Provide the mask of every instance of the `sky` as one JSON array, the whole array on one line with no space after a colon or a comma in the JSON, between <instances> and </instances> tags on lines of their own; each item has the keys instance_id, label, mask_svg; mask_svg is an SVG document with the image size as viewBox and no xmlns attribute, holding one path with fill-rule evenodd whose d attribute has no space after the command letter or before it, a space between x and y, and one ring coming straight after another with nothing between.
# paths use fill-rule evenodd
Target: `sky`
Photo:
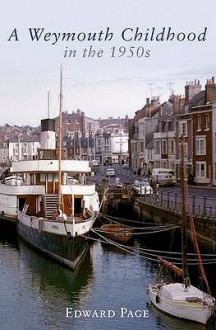
<instances>
[{"instance_id":1,"label":"sky","mask_svg":"<svg viewBox=\"0 0 216 330\"><path fill-rule=\"evenodd\" d=\"M199 78L203 88L207 80L216 74L216 35L215 6L212 1L183 0L176 2L169 0L115 0L105 1L93 0L89 1L59 0L38 0L34 2L27 0L2 0L0 15L0 124L25 125L38 126L42 118L58 116L59 110L60 67L63 73L63 111L70 112L80 110L84 112L86 116L94 119L111 117L115 118L128 116L133 119L136 111L143 107L147 98L158 96L163 103L172 92L183 96L185 83ZM50 96L48 108L48 91ZM92 39L88 40L90 34Z\"/></svg>"}]
</instances>

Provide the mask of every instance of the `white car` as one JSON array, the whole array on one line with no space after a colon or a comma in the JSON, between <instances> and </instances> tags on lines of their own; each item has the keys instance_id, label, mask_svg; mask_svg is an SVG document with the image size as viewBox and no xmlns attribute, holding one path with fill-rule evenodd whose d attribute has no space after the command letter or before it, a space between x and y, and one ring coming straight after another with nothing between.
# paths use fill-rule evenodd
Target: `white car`
<instances>
[{"instance_id":1,"label":"white car","mask_svg":"<svg viewBox=\"0 0 216 330\"><path fill-rule=\"evenodd\" d=\"M107 168L106 171L106 177L115 177L115 170L112 168Z\"/></svg>"},{"instance_id":2,"label":"white car","mask_svg":"<svg viewBox=\"0 0 216 330\"><path fill-rule=\"evenodd\" d=\"M98 166L99 165L99 161L95 159L94 159L90 161L90 165L93 166Z\"/></svg>"},{"instance_id":3,"label":"white car","mask_svg":"<svg viewBox=\"0 0 216 330\"><path fill-rule=\"evenodd\" d=\"M129 169L130 167L129 163L124 163L122 166L123 169Z\"/></svg>"},{"instance_id":4,"label":"white car","mask_svg":"<svg viewBox=\"0 0 216 330\"><path fill-rule=\"evenodd\" d=\"M153 194L153 189L150 185L150 183L146 180L147 181L141 180L135 180L133 186L134 191L139 195Z\"/></svg>"}]
</instances>

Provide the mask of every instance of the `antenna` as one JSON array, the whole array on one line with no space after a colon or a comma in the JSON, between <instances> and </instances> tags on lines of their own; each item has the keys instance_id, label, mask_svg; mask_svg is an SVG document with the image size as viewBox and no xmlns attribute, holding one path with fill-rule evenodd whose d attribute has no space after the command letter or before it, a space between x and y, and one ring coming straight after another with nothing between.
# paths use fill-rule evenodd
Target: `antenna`
<instances>
[{"instance_id":1,"label":"antenna","mask_svg":"<svg viewBox=\"0 0 216 330\"><path fill-rule=\"evenodd\" d=\"M173 82L168 82L169 90L170 96L174 93L173 84L174 86Z\"/></svg>"}]
</instances>

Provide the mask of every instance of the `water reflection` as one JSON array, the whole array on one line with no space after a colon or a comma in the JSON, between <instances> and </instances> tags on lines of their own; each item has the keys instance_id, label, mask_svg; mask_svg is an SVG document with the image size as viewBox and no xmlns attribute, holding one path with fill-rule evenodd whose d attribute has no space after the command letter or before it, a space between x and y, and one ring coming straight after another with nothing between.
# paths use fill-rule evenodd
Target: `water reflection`
<instances>
[{"instance_id":1,"label":"water reflection","mask_svg":"<svg viewBox=\"0 0 216 330\"><path fill-rule=\"evenodd\" d=\"M9 246L17 248L16 247L18 246L18 242L16 230L16 226L14 223L10 222L2 222L2 220L0 217L0 241L3 245L5 244Z\"/></svg>"},{"instance_id":2,"label":"water reflection","mask_svg":"<svg viewBox=\"0 0 216 330\"><path fill-rule=\"evenodd\" d=\"M43 330L47 329L82 330L92 329L96 330L121 329L127 330L132 329L141 330L145 329L152 330L178 330L182 329L193 330L212 330L216 328L215 324L209 324L207 328L200 325L174 318L163 314L150 304L146 289L156 275L156 264L144 258L138 249L143 248L169 250L172 241L173 249L177 250L179 243L178 237L165 234L154 236L154 235L135 238L130 246L134 253L129 252L112 245L96 242L91 245L90 254L78 270L74 272L39 254L17 238L15 234L4 234L0 230L0 247L1 275L0 297L1 315L1 322L4 326L4 330L19 329ZM98 318L66 318L66 307L81 310L87 310L102 309L106 311L110 309L115 311L117 316L112 319ZM149 318L120 317L119 312L122 307L132 311L145 309L149 310ZM211 273L212 281L215 281L215 273Z\"/></svg>"},{"instance_id":3,"label":"water reflection","mask_svg":"<svg viewBox=\"0 0 216 330\"><path fill-rule=\"evenodd\" d=\"M77 270L73 271L64 267L56 262L46 258L45 256L39 254L33 250L24 243L19 238L19 253L20 267L24 267L28 272L32 274L31 279L31 285L33 286L37 285L38 290L42 295L49 292L49 296L56 297L56 300L60 293L62 298L63 293L70 303L77 303L81 301L86 294L89 289L85 289L86 288L91 285L92 281L93 271L92 261L89 251L84 262ZM85 295L82 294L84 288Z\"/></svg>"},{"instance_id":4,"label":"water reflection","mask_svg":"<svg viewBox=\"0 0 216 330\"><path fill-rule=\"evenodd\" d=\"M31 286L37 285L37 287L40 291L42 293L47 291L47 289L52 289L52 294L55 294L55 291L67 294L70 301L73 302L77 302L80 300L79 295L82 289L86 287L92 283L93 267L89 250L84 262L76 271L72 271L36 252L20 239L18 238L15 226L12 224L7 222L0 225L0 234L1 254L3 257L5 248L11 250L10 259L6 259L13 261L14 267L17 267L21 271L26 270L28 274L33 274L30 278L31 282Z\"/></svg>"},{"instance_id":5,"label":"water reflection","mask_svg":"<svg viewBox=\"0 0 216 330\"><path fill-rule=\"evenodd\" d=\"M152 305L150 307L151 313L155 315L156 321L156 329L176 330L180 330L184 329L189 330L213 330L215 329L216 323L212 321L206 325L198 324L193 322L187 321L172 317L161 312L156 308Z\"/></svg>"},{"instance_id":6,"label":"water reflection","mask_svg":"<svg viewBox=\"0 0 216 330\"><path fill-rule=\"evenodd\" d=\"M74 272L54 262L39 254L29 247L19 239L17 239L16 233L1 230L0 239L0 261L1 271L0 275L1 279L0 295L1 317L1 324L4 324L4 330L19 329L66 329L66 307L76 308L80 308L85 302L91 289L93 281L93 269L91 256L88 254L84 262L77 271Z\"/></svg>"},{"instance_id":7,"label":"water reflection","mask_svg":"<svg viewBox=\"0 0 216 330\"><path fill-rule=\"evenodd\" d=\"M109 242L111 243L101 243L101 246L104 253L105 254L109 255L109 253L116 254L127 255L131 254L131 248L133 248L133 246L131 245L121 245L117 243L113 242L115 243Z\"/></svg>"}]
</instances>

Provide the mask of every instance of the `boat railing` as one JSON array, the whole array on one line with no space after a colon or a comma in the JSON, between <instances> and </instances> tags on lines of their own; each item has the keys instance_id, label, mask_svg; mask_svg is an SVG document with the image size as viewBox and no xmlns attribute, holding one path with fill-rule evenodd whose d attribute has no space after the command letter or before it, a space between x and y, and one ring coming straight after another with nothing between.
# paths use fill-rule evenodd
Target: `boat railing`
<instances>
[{"instance_id":1,"label":"boat railing","mask_svg":"<svg viewBox=\"0 0 216 330\"><path fill-rule=\"evenodd\" d=\"M76 223L79 223L86 222L93 219L95 216L95 214L88 211L87 211L85 215L84 215L81 213L75 213L74 216L70 215L65 218L58 216L53 215L52 217L47 217L43 215L45 214L35 213L27 213L20 211L17 212L21 214L26 218L30 218L32 219L37 218L37 219L39 218L46 221L52 221L52 222L56 220L56 221L64 223L64 222L68 222L72 223L74 220L76 225Z\"/></svg>"}]
</instances>

